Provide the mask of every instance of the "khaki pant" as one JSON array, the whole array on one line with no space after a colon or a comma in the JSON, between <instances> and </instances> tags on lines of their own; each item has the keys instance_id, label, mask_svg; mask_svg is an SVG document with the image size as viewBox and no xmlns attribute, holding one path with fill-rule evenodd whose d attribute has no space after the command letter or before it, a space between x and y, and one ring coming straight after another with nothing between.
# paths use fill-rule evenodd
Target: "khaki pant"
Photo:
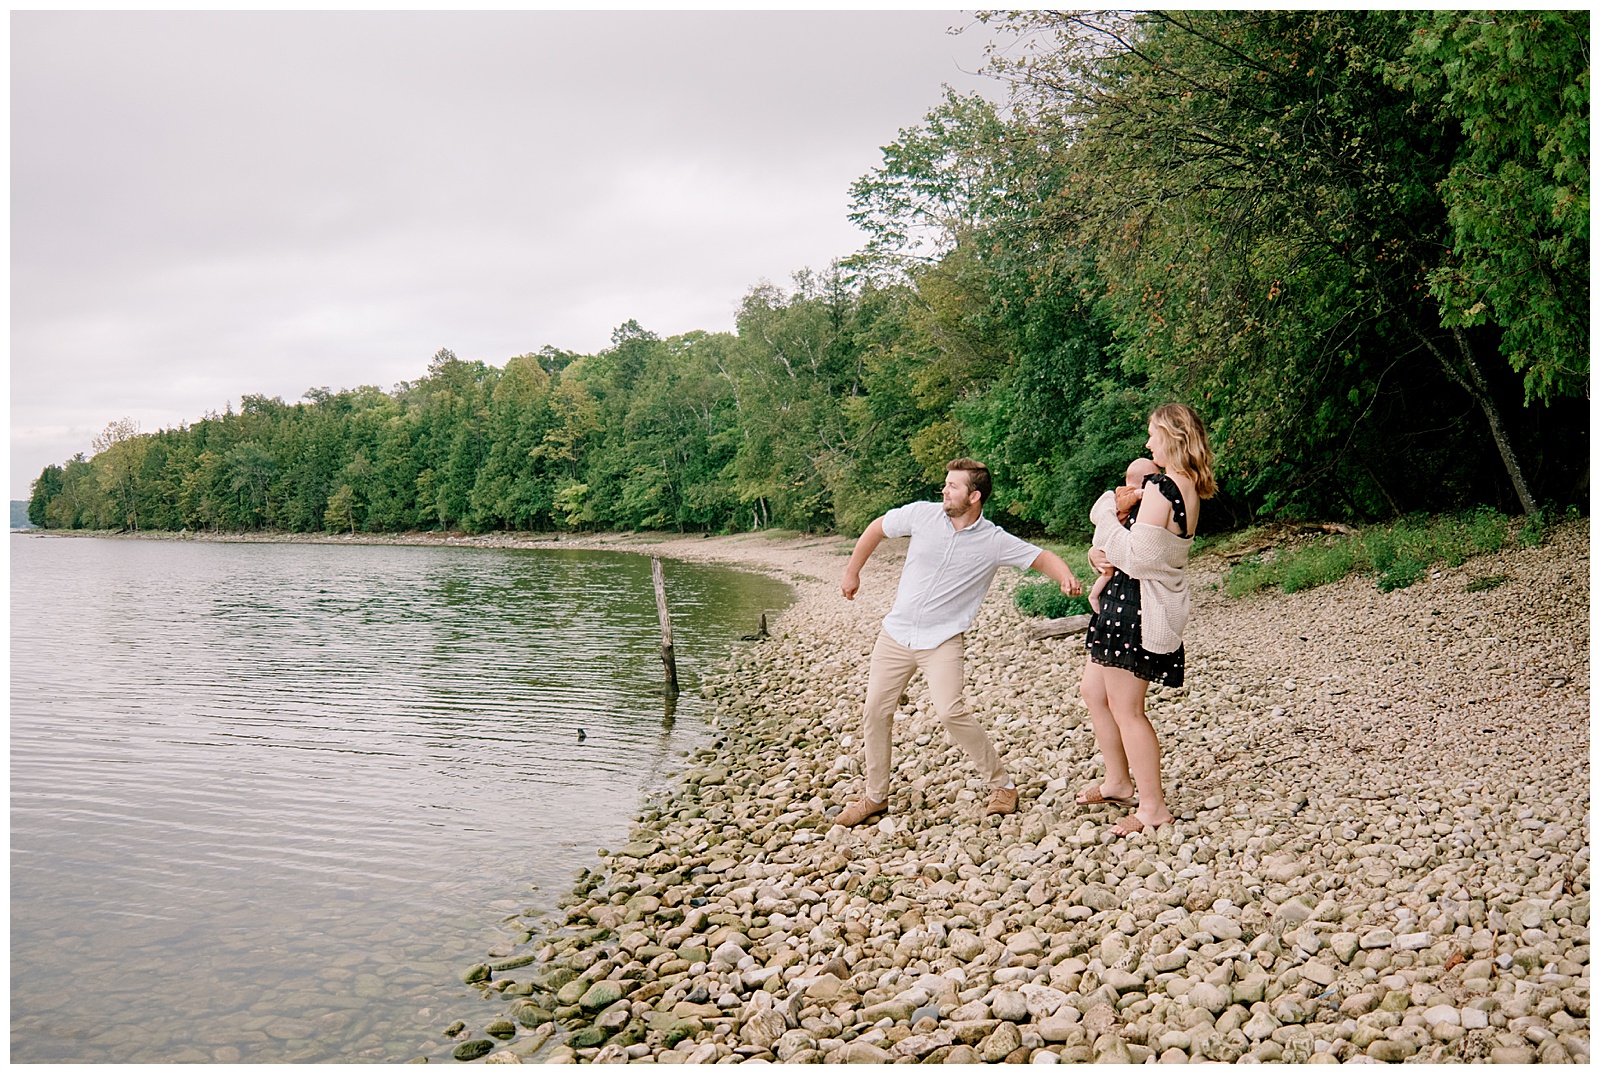
<instances>
[{"instance_id":1,"label":"khaki pant","mask_svg":"<svg viewBox=\"0 0 1600 1074\"><path fill-rule=\"evenodd\" d=\"M927 680L935 709L949 737L966 752L991 789L1003 787L1008 781L1007 773L982 726L967 712L962 697L964 636L959 634L932 649L915 650L900 644L885 632L880 632L871 655L867 692L863 716L867 795L874 801L887 801L889 790L893 716L912 674L920 667Z\"/></svg>"}]
</instances>

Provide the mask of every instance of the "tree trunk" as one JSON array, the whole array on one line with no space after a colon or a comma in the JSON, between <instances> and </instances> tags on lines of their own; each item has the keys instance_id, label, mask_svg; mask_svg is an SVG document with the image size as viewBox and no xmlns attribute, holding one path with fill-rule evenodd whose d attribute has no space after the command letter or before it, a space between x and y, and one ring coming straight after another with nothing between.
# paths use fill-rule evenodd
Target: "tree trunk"
<instances>
[{"instance_id":1,"label":"tree trunk","mask_svg":"<svg viewBox=\"0 0 1600 1074\"><path fill-rule=\"evenodd\" d=\"M1499 410L1472 350L1459 327L1452 328L1465 377L1446 357L1436 343L1407 319L1408 325L1435 357L1450 378L1462 386L1483 410L1493 439L1524 511L1530 517L1538 513L1538 505L1531 495L1515 452L1505 429Z\"/></svg>"},{"instance_id":2,"label":"tree trunk","mask_svg":"<svg viewBox=\"0 0 1600 1074\"><path fill-rule=\"evenodd\" d=\"M1452 330L1465 367L1475 389L1473 393L1484 412L1494 440L1526 515L1530 517L1538 513L1538 506L1528 488L1518 460L1502 422L1498 406L1494 401L1482 372L1461 329L1457 327Z\"/></svg>"}]
</instances>

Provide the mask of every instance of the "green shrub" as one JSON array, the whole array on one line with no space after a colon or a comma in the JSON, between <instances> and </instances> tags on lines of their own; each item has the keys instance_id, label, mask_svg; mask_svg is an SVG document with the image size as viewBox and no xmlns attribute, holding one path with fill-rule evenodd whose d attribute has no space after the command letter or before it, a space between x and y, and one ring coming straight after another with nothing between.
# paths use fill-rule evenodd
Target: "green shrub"
<instances>
[{"instance_id":1,"label":"green shrub","mask_svg":"<svg viewBox=\"0 0 1600 1074\"><path fill-rule=\"evenodd\" d=\"M1388 526L1372 527L1357 535L1335 538L1296 549L1281 551L1270 560L1254 557L1234 565L1227 578L1227 592L1235 597L1276 586L1290 593L1333 582L1351 573L1375 575L1379 589L1385 592L1409 586L1427 575L1433 564L1442 561L1449 567L1457 567L1473 556L1502 549L1511 537L1508 518L1488 507L1467 513L1433 517L1410 515ZM1540 518L1524 524L1522 535L1544 524Z\"/></svg>"},{"instance_id":2,"label":"green shrub","mask_svg":"<svg viewBox=\"0 0 1600 1074\"><path fill-rule=\"evenodd\" d=\"M1025 580L1018 584L1014 592L1014 603L1025 615L1049 618L1056 618L1089 613L1090 609L1086 597L1069 597L1061 593L1059 586L1053 580ZM1092 575L1087 579L1086 590L1093 581Z\"/></svg>"},{"instance_id":3,"label":"green shrub","mask_svg":"<svg viewBox=\"0 0 1600 1074\"><path fill-rule=\"evenodd\" d=\"M1537 511L1525 517L1524 521L1517 534L1517 540L1522 547L1533 547L1542 543L1545 532L1548 514L1543 511Z\"/></svg>"},{"instance_id":4,"label":"green shrub","mask_svg":"<svg viewBox=\"0 0 1600 1074\"><path fill-rule=\"evenodd\" d=\"M1389 569L1378 576L1377 583L1379 589L1384 592L1407 587L1417 581L1426 573L1427 563L1408 558L1395 562Z\"/></svg>"},{"instance_id":5,"label":"green shrub","mask_svg":"<svg viewBox=\"0 0 1600 1074\"><path fill-rule=\"evenodd\" d=\"M1279 585L1287 594L1308 589L1335 581L1356 570L1365 559L1364 551L1358 543L1344 537L1304 549L1286 558L1277 571Z\"/></svg>"},{"instance_id":6,"label":"green shrub","mask_svg":"<svg viewBox=\"0 0 1600 1074\"><path fill-rule=\"evenodd\" d=\"M1086 597L1066 597L1055 582L1031 573L1016 585L1013 595L1014 604L1026 615L1050 618L1056 618L1089 613L1090 609ZM1081 581L1086 593L1097 577L1088 562L1086 545L1047 544L1045 547L1059 555Z\"/></svg>"},{"instance_id":7,"label":"green shrub","mask_svg":"<svg viewBox=\"0 0 1600 1074\"><path fill-rule=\"evenodd\" d=\"M1506 546L1509 530L1509 520L1497 511L1481 507L1470 516L1465 527L1468 552L1451 566L1458 565L1469 556L1498 550Z\"/></svg>"},{"instance_id":8,"label":"green shrub","mask_svg":"<svg viewBox=\"0 0 1600 1074\"><path fill-rule=\"evenodd\" d=\"M1237 598L1277 585L1279 580L1277 561L1265 561L1256 556L1241 561L1233 567L1226 579L1226 587L1230 596Z\"/></svg>"}]
</instances>

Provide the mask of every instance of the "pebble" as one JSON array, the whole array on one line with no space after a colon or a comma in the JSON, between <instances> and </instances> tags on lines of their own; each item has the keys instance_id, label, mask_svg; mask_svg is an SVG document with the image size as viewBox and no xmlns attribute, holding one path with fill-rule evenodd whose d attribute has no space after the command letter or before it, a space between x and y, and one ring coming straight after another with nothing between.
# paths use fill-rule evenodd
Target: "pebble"
<instances>
[{"instance_id":1,"label":"pebble","mask_svg":"<svg viewBox=\"0 0 1600 1074\"><path fill-rule=\"evenodd\" d=\"M1297 594L1230 599L1214 588L1225 564L1196 557L1184 688L1152 689L1148 706L1161 738L1174 824L1123 841L1108 836L1115 808L1075 806L1075 789L1103 775L1076 687L1083 665L1081 638L1027 642L1003 572L966 640L968 706L988 729L1023 793L1017 816L982 818L987 789L939 728L920 677L910 684L897 725L890 815L853 831L829 825L825 813L860 796L859 715L869 652L898 570L889 544L872 560L856 603L840 600L834 580L850 543L829 538L778 547L723 543L703 553L786 570L799 595L771 634L704 679L717 742L685 758L677 789L648 801L620 850L580 877L559 916L542 924L522 954L462 974L477 989L527 989L495 1030L518 1033L505 1051L534 1060L761 1062L1346 1062L1551 1061L1588 1056L1588 527L1586 521L1556 525L1543 546L1484 555L1390 595L1359 577ZM1465 586L1492 573L1510 581L1479 593ZM472 1039L457 1048L482 1055L495 1045Z\"/></svg>"}]
</instances>

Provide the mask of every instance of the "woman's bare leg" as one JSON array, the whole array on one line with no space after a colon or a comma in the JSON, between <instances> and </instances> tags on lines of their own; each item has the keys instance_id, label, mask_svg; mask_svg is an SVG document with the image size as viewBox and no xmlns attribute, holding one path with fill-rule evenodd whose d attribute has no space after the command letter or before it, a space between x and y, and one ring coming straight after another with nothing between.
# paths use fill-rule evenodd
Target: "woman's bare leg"
<instances>
[{"instance_id":1,"label":"woman's bare leg","mask_svg":"<svg viewBox=\"0 0 1600 1074\"><path fill-rule=\"evenodd\" d=\"M1130 774L1128 758L1115 716L1108 700L1106 677L1107 669L1090 660L1086 664L1080 688L1080 695L1090 713L1097 744L1106 766L1106 778L1100 786L1101 797L1125 799L1130 798L1135 784Z\"/></svg>"},{"instance_id":2,"label":"woman's bare leg","mask_svg":"<svg viewBox=\"0 0 1600 1074\"><path fill-rule=\"evenodd\" d=\"M1165 802L1160 773L1160 748L1155 732L1145 713L1147 682L1130 672L1119 668L1101 668L1106 698L1115 722L1130 774L1139 791L1139 805L1134 814L1148 829L1172 822L1173 817Z\"/></svg>"}]
</instances>

